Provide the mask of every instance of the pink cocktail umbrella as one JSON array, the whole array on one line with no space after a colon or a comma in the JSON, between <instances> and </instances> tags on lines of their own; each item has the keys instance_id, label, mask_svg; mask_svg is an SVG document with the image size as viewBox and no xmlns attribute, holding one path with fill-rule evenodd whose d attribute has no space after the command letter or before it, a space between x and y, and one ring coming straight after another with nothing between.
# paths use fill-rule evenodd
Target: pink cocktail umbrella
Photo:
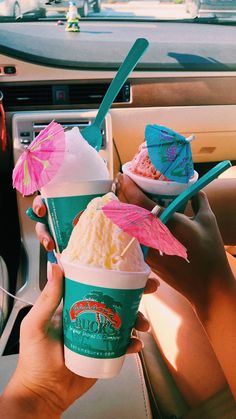
<instances>
[{"instance_id":1,"label":"pink cocktail umbrella","mask_svg":"<svg viewBox=\"0 0 236 419\"><path fill-rule=\"evenodd\" d=\"M138 240L142 244L148 247L154 248L165 254L179 256L187 260L187 252L185 247L175 238L164 224L151 212L138 206L131 204L122 203L118 201L113 200L102 207L104 214L115 224L130 235Z\"/></svg>"},{"instance_id":2,"label":"pink cocktail umbrella","mask_svg":"<svg viewBox=\"0 0 236 419\"><path fill-rule=\"evenodd\" d=\"M45 185L54 177L61 165L64 159L65 147L65 135L63 127L59 124L53 121L42 131L32 142L29 146L22 154L17 162L13 172L13 186L24 195L29 195L40 189L41 187Z\"/></svg>"}]
</instances>

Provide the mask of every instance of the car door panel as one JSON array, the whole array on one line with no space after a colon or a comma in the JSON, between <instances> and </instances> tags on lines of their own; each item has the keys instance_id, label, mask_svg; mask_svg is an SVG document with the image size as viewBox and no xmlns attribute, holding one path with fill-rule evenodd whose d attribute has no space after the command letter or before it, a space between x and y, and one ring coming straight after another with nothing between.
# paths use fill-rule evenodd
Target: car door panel
<instances>
[{"instance_id":1,"label":"car door panel","mask_svg":"<svg viewBox=\"0 0 236 419\"><path fill-rule=\"evenodd\" d=\"M122 164L131 159L134 155L140 143L144 141L144 132L146 124L159 124L167 126L187 136L193 133L196 135L196 139L191 143L193 156L195 162L214 162L226 159L236 160L236 122L235 117L236 109L236 105L220 105L218 106L191 106L139 108L138 109L130 108L129 110L115 109L111 109L113 136Z\"/></svg>"}]
</instances>

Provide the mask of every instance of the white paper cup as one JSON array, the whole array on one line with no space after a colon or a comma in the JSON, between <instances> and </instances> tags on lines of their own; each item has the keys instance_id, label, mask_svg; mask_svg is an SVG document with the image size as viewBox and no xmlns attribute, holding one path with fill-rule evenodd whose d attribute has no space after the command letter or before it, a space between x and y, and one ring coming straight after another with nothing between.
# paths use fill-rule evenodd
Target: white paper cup
<instances>
[{"instance_id":1,"label":"white paper cup","mask_svg":"<svg viewBox=\"0 0 236 419\"><path fill-rule=\"evenodd\" d=\"M124 174L128 175L153 201L157 202L160 206L166 207L182 192L191 185L197 181L198 177L198 173L194 170L194 176L190 179L188 183L180 183L172 181L163 181L152 179L137 175L133 173L129 170L131 162L127 162L122 166L122 170Z\"/></svg>"},{"instance_id":2,"label":"white paper cup","mask_svg":"<svg viewBox=\"0 0 236 419\"><path fill-rule=\"evenodd\" d=\"M53 236L58 252L62 252L67 245L73 228L76 222L76 218L79 212L85 209L92 199L103 195L110 191L112 182L111 180L93 180L95 181L72 182L68 182L57 184L47 185L41 189L41 195L47 207L48 222L49 228Z\"/></svg>"},{"instance_id":3,"label":"white paper cup","mask_svg":"<svg viewBox=\"0 0 236 419\"><path fill-rule=\"evenodd\" d=\"M114 271L101 268L97 268L64 262L62 257L60 261L63 267L65 275L65 289L63 315L64 349L65 365L73 372L84 377L103 378L112 378L119 373L124 361L126 351L130 342L131 332L135 322L141 297L150 272L148 264L143 272L134 272Z\"/></svg>"}]
</instances>

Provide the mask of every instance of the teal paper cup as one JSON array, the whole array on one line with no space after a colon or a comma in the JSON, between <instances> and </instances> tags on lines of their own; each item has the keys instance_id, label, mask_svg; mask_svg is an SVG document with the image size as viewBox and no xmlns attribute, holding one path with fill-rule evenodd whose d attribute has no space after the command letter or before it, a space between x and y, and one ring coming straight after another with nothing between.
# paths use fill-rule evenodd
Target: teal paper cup
<instances>
[{"instance_id":1,"label":"teal paper cup","mask_svg":"<svg viewBox=\"0 0 236 419\"><path fill-rule=\"evenodd\" d=\"M148 197L158 204L164 207L168 207L168 206L177 196L191 185L197 181L198 177L198 173L194 170L194 176L190 179L188 183L180 183L172 181L163 181L152 179L137 175L133 173L129 170L131 162L128 162L122 166L122 170L124 174L128 175L145 193ZM180 213L184 211L185 207L180 210Z\"/></svg>"},{"instance_id":2,"label":"teal paper cup","mask_svg":"<svg viewBox=\"0 0 236 419\"><path fill-rule=\"evenodd\" d=\"M41 189L41 195L47 207L47 216L42 219L33 214L31 209L27 209L27 214L36 221L43 222L48 225L55 242L57 252L61 253L67 245L73 228L77 221L79 213L84 210L92 199L103 195L110 191L112 182L111 180L93 180L95 181L72 182L68 182L46 186Z\"/></svg>"},{"instance_id":3,"label":"teal paper cup","mask_svg":"<svg viewBox=\"0 0 236 419\"><path fill-rule=\"evenodd\" d=\"M139 305L150 271L148 264L143 272L133 272L115 271L65 262L62 255L60 262L64 270L65 278L65 286L63 316L64 350L65 364L69 369L80 376L98 378L112 378L120 372L131 337L131 333L135 323Z\"/></svg>"}]
</instances>

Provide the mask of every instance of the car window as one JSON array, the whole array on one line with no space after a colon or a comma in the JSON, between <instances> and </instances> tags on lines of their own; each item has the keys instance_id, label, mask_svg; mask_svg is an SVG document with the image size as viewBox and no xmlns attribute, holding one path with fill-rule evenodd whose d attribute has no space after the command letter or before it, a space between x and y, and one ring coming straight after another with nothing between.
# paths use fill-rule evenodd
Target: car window
<instances>
[{"instance_id":1,"label":"car window","mask_svg":"<svg viewBox=\"0 0 236 419\"><path fill-rule=\"evenodd\" d=\"M236 19L236 0L176 0L168 1L162 0L158 1L136 0L132 1L122 0L75 0L72 2L61 0L0 0L0 21L4 21L15 20L19 21L26 20L53 19L57 20L69 18L68 13L69 9L73 19L94 19L105 20L109 19L136 20L176 20L205 19L209 22L219 20L226 20L234 22Z\"/></svg>"}]
</instances>

